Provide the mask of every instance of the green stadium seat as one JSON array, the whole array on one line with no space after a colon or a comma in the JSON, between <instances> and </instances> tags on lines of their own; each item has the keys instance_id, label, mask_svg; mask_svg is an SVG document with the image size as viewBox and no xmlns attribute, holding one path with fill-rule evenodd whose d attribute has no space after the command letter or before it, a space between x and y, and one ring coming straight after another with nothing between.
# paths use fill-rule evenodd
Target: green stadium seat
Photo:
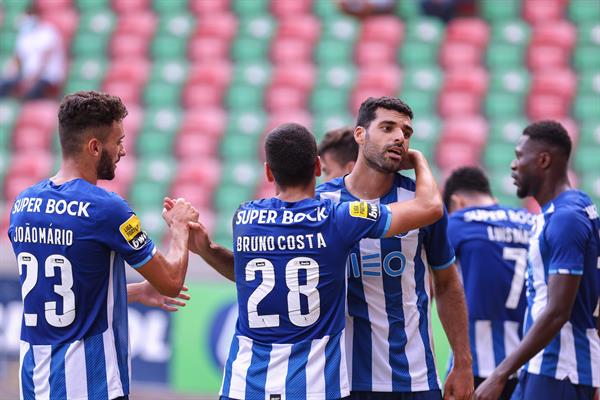
<instances>
[{"instance_id":1,"label":"green stadium seat","mask_svg":"<svg viewBox=\"0 0 600 400\"><path fill-rule=\"evenodd\" d=\"M149 81L156 83L181 84L185 81L188 75L188 63L183 60L161 60L153 63L152 66L151 73Z\"/></svg>"},{"instance_id":2,"label":"green stadium seat","mask_svg":"<svg viewBox=\"0 0 600 400\"><path fill-rule=\"evenodd\" d=\"M420 18L421 13L420 2L416 1L396 1L396 13L401 17L406 20L411 20Z\"/></svg>"},{"instance_id":3,"label":"green stadium seat","mask_svg":"<svg viewBox=\"0 0 600 400\"><path fill-rule=\"evenodd\" d=\"M323 113L316 111L313 120L313 127L312 131L318 141L321 140L327 131L340 128L347 126L354 127L355 123L355 119L349 114L347 110L344 110L336 114L332 113Z\"/></svg>"},{"instance_id":4,"label":"green stadium seat","mask_svg":"<svg viewBox=\"0 0 600 400\"><path fill-rule=\"evenodd\" d=\"M443 74L437 66L422 66L424 67L415 66L405 70L403 82L403 88L406 90L419 90L433 92L439 92L442 84Z\"/></svg>"},{"instance_id":5,"label":"green stadium seat","mask_svg":"<svg viewBox=\"0 0 600 400\"><path fill-rule=\"evenodd\" d=\"M74 58L71 64L68 75L70 80L89 81L99 84L104 79L107 68L107 63L105 58Z\"/></svg>"},{"instance_id":6,"label":"green stadium seat","mask_svg":"<svg viewBox=\"0 0 600 400\"><path fill-rule=\"evenodd\" d=\"M252 199L255 191L255 187L235 185L220 185L215 194L214 201L218 214L227 213L236 210L242 202L248 201Z\"/></svg>"},{"instance_id":7,"label":"green stadium seat","mask_svg":"<svg viewBox=\"0 0 600 400\"><path fill-rule=\"evenodd\" d=\"M573 62L578 72L594 71L598 71L600 68L600 51L598 51L598 45L589 44L587 45L581 45L576 48L574 55Z\"/></svg>"},{"instance_id":8,"label":"green stadium seat","mask_svg":"<svg viewBox=\"0 0 600 400\"><path fill-rule=\"evenodd\" d=\"M140 153L140 156L137 161L137 168L136 181L143 182L153 182L159 185L169 185L172 181L175 175L177 167L177 163L175 159L172 158L172 151L166 150L162 154L156 153ZM149 138L142 139L138 140L138 147ZM145 136L145 134L140 136Z\"/></svg>"},{"instance_id":9,"label":"green stadium seat","mask_svg":"<svg viewBox=\"0 0 600 400\"><path fill-rule=\"evenodd\" d=\"M600 146L600 116L596 116L595 118L588 119L584 121L580 126L579 146Z\"/></svg>"},{"instance_id":10,"label":"green stadium seat","mask_svg":"<svg viewBox=\"0 0 600 400\"><path fill-rule=\"evenodd\" d=\"M600 93L600 67L596 70L584 71L578 74L578 94L595 94L597 97Z\"/></svg>"},{"instance_id":11,"label":"green stadium seat","mask_svg":"<svg viewBox=\"0 0 600 400\"><path fill-rule=\"evenodd\" d=\"M505 117L513 117L522 115L525 105L525 98L522 94L499 91L490 91L486 97L485 102L485 112L488 118Z\"/></svg>"},{"instance_id":12,"label":"green stadium seat","mask_svg":"<svg viewBox=\"0 0 600 400\"><path fill-rule=\"evenodd\" d=\"M590 45L594 44L596 45L600 45L600 22L596 21L592 21L582 22L578 24L578 43L584 45Z\"/></svg>"},{"instance_id":13,"label":"green stadium seat","mask_svg":"<svg viewBox=\"0 0 600 400\"><path fill-rule=\"evenodd\" d=\"M149 131L168 134L174 136L179 127L182 117L182 111L171 104L168 106L152 108L147 108L145 114L146 118L144 120L142 131Z\"/></svg>"},{"instance_id":14,"label":"green stadium seat","mask_svg":"<svg viewBox=\"0 0 600 400\"><path fill-rule=\"evenodd\" d=\"M531 80L529 73L524 67L510 68L498 68L490 69L490 91L502 91L524 95L529 91Z\"/></svg>"},{"instance_id":15,"label":"green stadium seat","mask_svg":"<svg viewBox=\"0 0 600 400\"><path fill-rule=\"evenodd\" d=\"M488 143L506 143L514 145L522 135L523 129L529 124L525 117L520 117L516 116L511 118L503 115L498 115L490 120L489 138Z\"/></svg>"},{"instance_id":16,"label":"green stadium seat","mask_svg":"<svg viewBox=\"0 0 600 400\"><path fill-rule=\"evenodd\" d=\"M510 165L514 157L514 144L508 143L488 143L484 152L484 163L489 170L510 171Z\"/></svg>"},{"instance_id":17,"label":"green stadium seat","mask_svg":"<svg viewBox=\"0 0 600 400\"><path fill-rule=\"evenodd\" d=\"M314 1L313 4L313 12L322 19L326 21L339 16L343 15L335 2L331 1Z\"/></svg>"},{"instance_id":18,"label":"green stadium seat","mask_svg":"<svg viewBox=\"0 0 600 400\"><path fill-rule=\"evenodd\" d=\"M264 62L268 59L269 44L270 45L269 41L249 38L238 38L233 43L231 47L231 57L235 63Z\"/></svg>"},{"instance_id":19,"label":"green stadium seat","mask_svg":"<svg viewBox=\"0 0 600 400\"><path fill-rule=\"evenodd\" d=\"M515 19L520 18L521 4L519 0L482 0L480 3L480 12L483 17L491 22L493 22L510 19L514 20Z\"/></svg>"},{"instance_id":20,"label":"green stadium seat","mask_svg":"<svg viewBox=\"0 0 600 400\"><path fill-rule=\"evenodd\" d=\"M398 61L406 67L427 66L433 66L437 65L438 55L438 46L426 43L418 42L412 42L407 40L400 48L398 54Z\"/></svg>"},{"instance_id":21,"label":"green stadium seat","mask_svg":"<svg viewBox=\"0 0 600 400\"><path fill-rule=\"evenodd\" d=\"M238 111L243 110L255 109L263 104L264 94L263 88L246 85L232 85L230 88L226 96L225 104L230 109Z\"/></svg>"},{"instance_id":22,"label":"green stadium seat","mask_svg":"<svg viewBox=\"0 0 600 400\"><path fill-rule=\"evenodd\" d=\"M322 25L322 36L321 40L334 41L347 43L350 42L354 42L358 34L359 29L359 25L355 19L342 15L342 16L330 18Z\"/></svg>"},{"instance_id":23,"label":"green stadium seat","mask_svg":"<svg viewBox=\"0 0 600 400\"><path fill-rule=\"evenodd\" d=\"M578 23L586 21L593 21L597 22L600 21L600 8L598 4L595 0L570 0L568 12L570 17L574 22Z\"/></svg>"},{"instance_id":24,"label":"green stadium seat","mask_svg":"<svg viewBox=\"0 0 600 400\"><path fill-rule=\"evenodd\" d=\"M0 100L0 148L8 148L4 145L10 141L12 130L18 117L21 108L21 104L17 101L11 98L7 98Z\"/></svg>"},{"instance_id":25,"label":"green stadium seat","mask_svg":"<svg viewBox=\"0 0 600 400\"><path fill-rule=\"evenodd\" d=\"M238 33L238 37L243 38L250 38L258 40L267 40L271 39L274 33L276 25L274 19L267 15L262 15L243 19L240 21Z\"/></svg>"},{"instance_id":26,"label":"green stadium seat","mask_svg":"<svg viewBox=\"0 0 600 400\"><path fill-rule=\"evenodd\" d=\"M63 89L64 94L72 93L77 91L90 90L100 90L100 81L85 80L81 80L69 79L66 83Z\"/></svg>"},{"instance_id":27,"label":"green stadium seat","mask_svg":"<svg viewBox=\"0 0 600 400\"><path fill-rule=\"evenodd\" d=\"M174 14L183 14L189 12L188 5L188 0L153 0L153 8L157 15L164 16Z\"/></svg>"},{"instance_id":28,"label":"green stadium seat","mask_svg":"<svg viewBox=\"0 0 600 400\"><path fill-rule=\"evenodd\" d=\"M413 130L414 132L411 141L415 139L425 143L431 146L435 145L439 139L441 131L441 122L435 114L415 114L415 117L413 121Z\"/></svg>"},{"instance_id":29,"label":"green stadium seat","mask_svg":"<svg viewBox=\"0 0 600 400\"><path fill-rule=\"evenodd\" d=\"M13 31L0 31L1 40L0 41L0 54L6 55L10 55L14 54L16 37L16 33Z\"/></svg>"},{"instance_id":30,"label":"green stadium seat","mask_svg":"<svg viewBox=\"0 0 600 400\"><path fill-rule=\"evenodd\" d=\"M253 0L249 1L233 1L231 5L234 12L240 17L246 17L258 15L264 15L269 13L269 0Z\"/></svg>"},{"instance_id":31,"label":"green stadium seat","mask_svg":"<svg viewBox=\"0 0 600 400\"><path fill-rule=\"evenodd\" d=\"M110 9L111 5L110 4L110 0L77 0L76 3L79 10L83 13L93 13L105 10Z\"/></svg>"},{"instance_id":32,"label":"green stadium seat","mask_svg":"<svg viewBox=\"0 0 600 400\"><path fill-rule=\"evenodd\" d=\"M317 87L325 87L341 89L349 89L354 86L356 79L356 69L354 66L343 63L344 64L333 64L324 66L319 69Z\"/></svg>"},{"instance_id":33,"label":"green stadium seat","mask_svg":"<svg viewBox=\"0 0 600 400\"><path fill-rule=\"evenodd\" d=\"M256 137L252 135L236 134L226 134L220 144L222 156L227 159L236 160L245 160L249 161L258 159L258 141Z\"/></svg>"},{"instance_id":34,"label":"green stadium seat","mask_svg":"<svg viewBox=\"0 0 600 400\"><path fill-rule=\"evenodd\" d=\"M180 103L181 93L181 85L178 85L160 82L152 82L144 87L144 102L147 107L156 107L167 106Z\"/></svg>"},{"instance_id":35,"label":"green stadium seat","mask_svg":"<svg viewBox=\"0 0 600 400\"><path fill-rule=\"evenodd\" d=\"M167 61L174 60L185 60L186 58L187 45L185 41L178 37L174 36L166 36L159 35L151 42L151 54L154 59Z\"/></svg>"},{"instance_id":36,"label":"green stadium seat","mask_svg":"<svg viewBox=\"0 0 600 400\"><path fill-rule=\"evenodd\" d=\"M574 162L574 166L577 171L584 172L594 173L598 175L600 170L600 157L598 157L598 146L592 146L586 147L581 145L577 150L575 154Z\"/></svg>"},{"instance_id":37,"label":"green stadium seat","mask_svg":"<svg viewBox=\"0 0 600 400\"><path fill-rule=\"evenodd\" d=\"M340 113L346 111L348 107L348 100L350 95L349 90L338 89L334 88L318 88L311 93L310 106L313 112L317 111L327 113Z\"/></svg>"},{"instance_id":38,"label":"green stadium seat","mask_svg":"<svg viewBox=\"0 0 600 400\"><path fill-rule=\"evenodd\" d=\"M263 166L256 160L239 160L229 157L227 157L222 169L223 172L221 178L221 185L228 186L235 186L237 185L251 188L254 190L258 182L259 177L263 175Z\"/></svg>"},{"instance_id":39,"label":"green stadium seat","mask_svg":"<svg viewBox=\"0 0 600 400\"><path fill-rule=\"evenodd\" d=\"M416 116L428 115L435 114L437 98L437 93L432 92L428 92L416 90L407 90L400 91L399 97L408 104L409 104L415 115Z\"/></svg>"},{"instance_id":40,"label":"green stadium seat","mask_svg":"<svg viewBox=\"0 0 600 400\"><path fill-rule=\"evenodd\" d=\"M136 148L138 155L146 157L161 157L172 156L173 150L175 136L165 132L151 131L145 131L137 138Z\"/></svg>"},{"instance_id":41,"label":"green stadium seat","mask_svg":"<svg viewBox=\"0 0 600 400\"><path fill-rule=\"evenodd\" d=\"M430 141L424 140L417 138L412 138L410 141L410 148L412 148L421 151L427 159L432 160L434 156L435 152L435 144Z\"/></svg>"},{"instance_id":42,"label":"green stadium seat","mask_svg":"<svg viewBox=\"0 0 600 400\"><path fill-rule=\"evenodd\" d=\"M237 207L232 210L223 210L222 212L218 212L215 225L214 241L220 245L230 249L232 248L233 241L232 222L233 215Z\"/></svg>"},{"instance_id":43,"label":"green stadium seat","mask_svg":"<svg viewBox=\"0 0 600 400\"><path fill-rule=\"evenodd\" d=\"M153 209L156 211L161 211L163 200L168 193L170 182L165 183L161 182L141 180L136 179L130 189L128 198L130 202L135 209Z\"/></svg>"},{"instance_id":44,"label":"green stadium seat","mask_svg":"<svg viewBox=\"0 0 600 400\"><path fill-rule=\"evenodd\" d=\"M331 39L324 39L319 42L316 47L314 56L316 63L320 65L320 66L346 64L352 64L353 52L353 42L341 42Z\"/></svg>"},{"instance_id":45,"label":"green stadium seat","mask_svg":"<svg viewBox=\"0 0 600 400\"><path fill-rule=\"evenodd\" d=\"M524 46L528 43L531 33L531 28L522 20L517 19L515 20L509 20L492 24L491 29L491 43L505 44L520 45Z\"/></svg>"},{"instance_id":46,"label":"green stadium seat","mask_svg":"<svg viewBox=\"0 0 600 400\"><path fill-rule=\"evenodd\" d=\"M179 13L180 12L172 14L160 14L156 38L167 37L172 37L180 39L186 39L191 33L195 26L194 18L189 14L185 12Z\"/></svg>"},{"instance_id":47,"label":"green stadium seat","mask_svg":"<svg viewBox=\"0 0 600 400\"><path fill-rule=\"evenodd\" d=\"M156 244L161 244L167 228L165 223L161 216L162 202L162 198L159 205L154 205L134 206L136 213L140 219L143 229Z\"/></svg>"},{"instance_id":48,"label":"green stadium seat","mask_svg":"<svg viewBox=\"0 0 600 400\"><path fill-rule=\"evenodd\" d=\"M488 68L493 69L511 69L522 68L525 63L525 47L520 45L507 44L494 42L488 47L486 55L486 60Z\"/></svg>"},{"instance_id":49,"label":"green stadium seat","mask_svg":"<svg viewBox=\"0 0 600 400\"><path fill-rule=\"evenodd\" d=\"M0 147L0 185L2 185L3 184L6 173L10 165L10 153L6 148L2 147ZM1 134L1 129L0 132Z\"/></svg>"},{"instance_id":50,"label":"green stadium seat","mask_svg":"<svg viewBox=\"0 0 600 400\"><path fill-rule=\"evenodd\" d=\"M72 54L77 58L94 58L101 57L106 54L109 39L109 35L101 34L102 35L91 33L83 32L76 35L72 41L71 50Z\"/></svg>"},{"instance_id":51,"label":"green stadium seat","mask_svg":"<svg viewBox=\"0 0 600 400\"><path fill-rule=\"evenodd\" d=\"M241 110L229 114L227 130L227 135L236 135L241 134L247 136L259 137L264 131L266 124L266 116L262 110L256 110L252 111L246 110Z\"/></svg>"},{"instance_id":52,"label":"green stadium seat","mask_svg":"<svg viewBox=\"0 0 600 400\"><path fill-rule=\"evenodd\" d=\"M600 103L599 98L597 94L589 94L585 95L580 95L576 97L573 107L573 113L575 117L582 121L599 118L597 117L600 116Z\"/></svg>"},{"instance_id":53,"label":"green stadium seat","mask_svg":"<svg viewBox=\"0 0 600 400\"><path fill-rule=\"evenodd\" d=\"M92 12L83 12L80 16L80 20L78 30L79 34L86 33L100 35L109 35L113 30L116 23L116 16L110 11L110 7L105 9L99 9Z\"/></svg>"},{"instance_id":54,"label":"green stadium seat","mask_svg":"<svg viewBox=\"0 0 600 400\"><path fill-rule=\"evenodd\" d=\"M598 207L600 204L600 173L597 171L587 171L583 172L579 175L580 179L580 185L581 189L589 195L594 202Z\"/></svg>"},{"instance_id":55,"label":"green stadium seat","mask_svg":"<svg viewBox=\"0 0 600 400\"><path fill-rule=\"evenodd\" d=\"M271 77L271 65L263 60L263 61L244 63L236 63L234 68L233 83L235 85L240 85L238 84L264 87L269 81Z\"/></svg>"},{"instance_id":56,"label":"green stadium seat","mask_svg":"<svg viewBox=\"0 0 600 400\"><path fill-rule=\"evenodd\" d=\"M444 25L439 19L430 17L422 17L411 19L406 21L406 36L405 43L410 42L412 43L419 42L439 45L444 37Z\"/></svg>"}]
</instances>

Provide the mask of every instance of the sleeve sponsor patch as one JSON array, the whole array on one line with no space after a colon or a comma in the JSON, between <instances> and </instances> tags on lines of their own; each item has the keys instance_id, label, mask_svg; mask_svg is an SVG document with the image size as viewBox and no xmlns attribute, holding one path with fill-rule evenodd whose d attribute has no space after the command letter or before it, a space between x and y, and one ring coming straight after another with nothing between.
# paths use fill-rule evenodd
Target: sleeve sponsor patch
<instances>
[{"instance_id":1,"label":"sleeve sponsor patch","mask_svg":"<svg viewBox=\"0 0 600 400\"><path fill-rule=\"evenodd\" d=\"M350 215L353 217L362 218L371 220L375 220L379 219L380 211L378 205L365 202L354 201L350 203L349 208Z\"/></svg>"},{"instance_id":2,"label":"sleeve sponsor patch","mask_svg":"<svg viewBox=\"0 0 600 400\"><path fill-rule=\"evenodd\" d=\"M137 215L132 215L130 218L120 225L119 230L122 235L128 243L133 249L137 250L141 248L145 245L148 240L148 236L141 228L141 223Z\"/></svg>"}]
</instances>

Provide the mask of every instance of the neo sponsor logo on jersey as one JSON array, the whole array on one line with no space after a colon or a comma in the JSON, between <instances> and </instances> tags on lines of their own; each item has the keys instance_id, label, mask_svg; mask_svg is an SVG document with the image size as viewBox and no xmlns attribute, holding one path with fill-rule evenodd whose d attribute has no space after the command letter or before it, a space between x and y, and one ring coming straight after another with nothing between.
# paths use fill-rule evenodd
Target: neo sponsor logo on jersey
<instances>
[{"instance_id":1,"label":"neo sponsor logo on jersey","mask_svg":"<svg viewBox=\"0 0 600 400\"><path fill-rule=\"evenodd\" d=\"M353 217L362 218L372 220L377 220L379 217L379 207L375 204L371 204L363 201L363 202L354 201L350 203L349 208L350 215Z\"/></svg>"},{"instance_id":2,"label":"neo sponsor logo on jersey","mask_svg":"<svg viewBox=\"0 0 600 400\"><path fill-rule=\"evenodd\" d=\"M350 254L348 268L349 266L349 274L351 277L358 278L362 276L369 277L380 277L382 272L391 277L397 277L403 274L406 267L406 257L399 251L393 251L389 253L381 260L381 256L379 253L361 254L361 259L359 264L357 255L354 251Z\"/></svg>"},{"instance_id":3,"label":"neo sponsor logo on jersey","mask_svg":"<svg viewBox=\"0 0 600 400\"><path fill-rule=\"evenodd\" d=\"M127 221L120 225L119 230L124 238L133 249L137 250L143 247L147 243L148 239L148 235L142 230L140 220L136 215L132 215Z\"/></svg>"}]
</instances>

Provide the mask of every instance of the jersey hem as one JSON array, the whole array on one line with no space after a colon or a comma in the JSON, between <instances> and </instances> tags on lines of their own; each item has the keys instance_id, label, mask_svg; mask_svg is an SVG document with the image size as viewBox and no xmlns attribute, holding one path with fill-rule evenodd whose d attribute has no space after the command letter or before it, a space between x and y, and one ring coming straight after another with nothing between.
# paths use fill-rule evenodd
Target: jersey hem
<instances>
[{"instance_id":1,"label":"jersey hem","mask_svg":"<svg viewBox=\"0 0 600 400\"><path fill-rule=\"evenodd\" d=\"M365 383L353 384L351 391L369 392L388 393L406 393L421 392L428 391L441 390L441 388L439 387L430 388L429 386L403 387L396 390L390 390L389 383L377 383L373 384Z\"/></svg>"},{"instance_id":2,"label":"jersey hem","mask_svg":"<svg viewBox=\"0 0 600 400\"><path fill-rule=\"evenodd\" d=\"M456 257L454 255L449 261L441 265L436 266L432 265L430 265L431 269L436 270L442 270L447 268L451 266L456 261Z\"/></svg>"},{"instance_id":3,"label":"jersey hem","mask_svg":"<svg viewBox=\"0 0 600 400\"><path fill-rule=\"evenodd\" d=\"M582 270L574 270L563 268L551 268L553 269L549 269L548 273L550 274L559 275L574 275L579 276L583 275L584 271Z\"/></svg>"},{"instance_id":4,"label":"jersey hem","mask_svg":"<svg viewBox=\"0 0 600 400\"><path fill-rule=\"evenodd\" d=\"M327 393L321 392L315 393L306 394L305 399L309 400L338 399L338 397L333 398L327 397ZM246 398L246 393L237 391L230 390L229 394L227 396L220 392L219 396L223 396L232 399L242 399ZM350 395L350 389L345 389L340 392L340 398L344 398ZM284 391L283 393L279 393L283 398L288 399ZM269 393L272 394L277 394L275 393Z\"/></svg>"},{"instance_id":5,"label":"jersey hem","mask_svg":"<svg viewBox=\"0 0 600 400\"><path fill-rule=\"evenodd\" d=\"M567 381L574 385L581 386L586 386L596 388L600 387L599 386L595 386L593 382L582 382L580 379L576 384L568 375L561 378L557 378L556 376L552 375L545 374L540 372L541 373L532 372L525 368L524 370L527 374L539 376L543 376L548 378L556 380L560 382Z\"/></svg>"}]
</instances>

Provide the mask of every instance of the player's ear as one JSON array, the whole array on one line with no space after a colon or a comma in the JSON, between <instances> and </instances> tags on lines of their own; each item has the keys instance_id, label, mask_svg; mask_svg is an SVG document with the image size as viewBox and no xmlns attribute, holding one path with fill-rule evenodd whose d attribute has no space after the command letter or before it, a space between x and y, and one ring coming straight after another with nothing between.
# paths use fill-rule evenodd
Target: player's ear
<instances>
[{"instance_id":1,"label":"player's ear","mask_svg":"<svg viewBox=\"0 0 600 400\"><path fill-rule=\"evenodd\" d=\"M267 178L268 182L274 182L275 180L274 176L270 167L267 163L268 162L264 162L265 174Z\"/></svg>"},{"instance_id":2,"label":"player's ear","mask_svg":"<svg viewBox=\"0 0 600 400\"><path fill-rule=\"evenodd\" d=\"M87 143L86 149L89 154L95 157L97 157L101 154L102 150L102 144L101 142L98 138L94 137L90 137Z\"/></svg>"},{"instance_id":3,"label":"player's ear","mask_svg":"<svg viewBox=\"0 0 600 400\"><path fill-rule=\"evenodd\" d=\"M315 176L321 176L322 173L321 160L320 156L317 156L317 159L315 165Z\"/></svg>"},{"instance_id":4,"label":"player's ear","mask_svg":"<svg viewBox=\"0 0 600 400\"><path fill-rule=\"evenodd\" d=\"M357 126L354 131L354 136L355 140L359 145L363 145L364 143L364 136L366 135L366 131L364 127L360 126Z\"/></svg>"},{"instance_id":5,"label":"player's ear","mask_svg":"<svg viewBox=\"0 0 600 400\"><path fill-rule=\"evenodd\" d=\"M456 194L451 194L450 199L448 206L448 212L452 213L453 212L461 209L466 207L467 206L465 200L460 195Z\"/></svg>"},{"instance_id":6,"label":"player's ear","mask_svg":"<svg viewBox=\"0 0 600 400\"><path fill-rule=\"evenodd\" d=\"M543 151L545 152L538 153L537 164L540 168L545 170L545 169L549 168L552 163L552 156L550 152Z\"/></svg>"}]
</instances>

